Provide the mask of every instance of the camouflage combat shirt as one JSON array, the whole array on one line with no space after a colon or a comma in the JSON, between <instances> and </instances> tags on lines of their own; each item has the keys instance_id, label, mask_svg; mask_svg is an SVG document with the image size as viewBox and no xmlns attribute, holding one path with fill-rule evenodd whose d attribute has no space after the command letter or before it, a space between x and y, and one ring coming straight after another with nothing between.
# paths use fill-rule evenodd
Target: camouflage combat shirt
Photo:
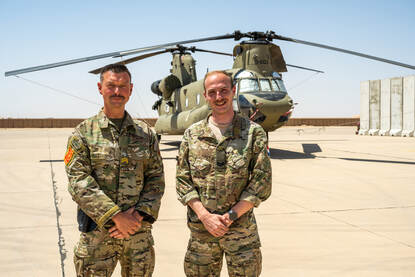
<instances>
[{"instance_id":1,"label":"camouflage combat shirt","mask_svg":"<svg viewBox=\"0 0 415 277\"><path fill-rule=\"evenodd\" d=\"M165 185L162 161L156 136L147 124L138 120L133 120L127 111L120 131L101 110L99 114L80 123L69 138L65 160L66 171L69 181L68 189L73 199L86 214L101 228L117 213L133 207L138 211L148 215L151 222L157 219L161 201ZM151 227L150 223L143 222L143 227Z\"/></svg>"},{"instance_id":2,"label":"camouflage combat shirt","mask_svg":"<svg viewBox=\"0 0 415 277\"><path fill-rule=\"evenodd\" d=\"M185 131L179 152L176 177L176 189L179 201L186 205L191 199L199 199L207 210L212 213L223 214L233 207L239 200L245 200L253 203L255 207L270 196L272 185L271 163L266 149L267 141L266 133L261 126L245 118L235 115L231 126L225 133L222 140L218 141L208 125L208 118L204 120L194 124ZM245 228L256 229L256 222L252 209L232 223L231 228L241 227ZM206 230L194 211L189 206L187 214L189 228L193 231L205 232Z\"/></svg>"}]
</instances>

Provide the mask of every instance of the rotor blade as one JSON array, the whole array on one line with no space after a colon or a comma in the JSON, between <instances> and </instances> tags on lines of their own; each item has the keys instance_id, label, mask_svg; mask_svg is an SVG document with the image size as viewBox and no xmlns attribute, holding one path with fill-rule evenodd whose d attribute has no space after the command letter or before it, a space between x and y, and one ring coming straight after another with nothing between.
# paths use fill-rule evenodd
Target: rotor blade
<instances>
[{"instance_id":1,"label":"rotor blade","mask_svg":"<svg viewBox=\"0 0 415 277\"><path fill-rule=\"evenodd\" d=\"M141 55L125 60L115 63L116 64L121 64L125 65L134 62L150 57L168 52L170 51L167 49L165 50L159 51ZM90 71L88 72L94 74L98 74L102 71L100 70L104 67L101 67Z\"/></svg>"},{"instance_id":2,"label":"rotor blade","mask_svg":"<svg viewBox=\"0 0 415 277\"><path fill-rule=\"evenodd\" d=\"M395 61L382 58L357 52L344 49L316 43L300 40L286 37L278 35L273 35L273 38L276 39L293 42L299 43L311 46L328 49L331 50L345 53L362 57L387 63L412 69L415 69L415 66L407 64L402 63Z\"/></svg>"},{"instance_id":3,"label":"rotor blade","mask_svg":"<svg viewBox=\"0 0 415 277\"><path fill-rule=\"evenodd\" d=\"M47 69L52 68L69 65L72 64L84 62L88 61L93 60L114 56L118 54L118 52L113 52L106 54L93 56L82 58L65 61L61 62L48 64L39 66L25 68L12 71L5 72L5 76L11 76L20 74L25 73L43 70Z\"/></svg>"},{"instance_id":4,"label":"rotor blade","mask_svg":"<svg viewBox=\"0 0 415 277\"><path fill-rule=\"evenodd\" d=\"M99 59L110 57L120 57L128 55L137 54L135 53L145 52L179 44L185 44L213 40L218 40L231 38L235 38L235 33L231 33L233 34L228 34L220 36L216 36L203 38L190 40L175 42L163 44L129 50L117 52L113 52L105 54L76 59L69 60L61 62L48 64L39 66L25 68L11 71L5 72L5 77L9 76L36 71L48 69L78 63Z\"/></svg>"},{"instance_id":5,"label":"rotor blade","mask_svg":"<svg viewBox=\"0 0 415 277\"><path fill-rule=\"evenodd\" d=\"M233 56L232 54L221 52L214 51L201 49L197 48L194 49L195 51L204 52L216 54L229 56Z\"/></svg>"},{"instance_id":6,"label":"rotor blade","mask_svg":"<svg viewBox=\"0 0 415 277\"><path fill-rule=\"evenodd\" d=\"M305 70L307 70L320 73L325 73L322 71L313 69L305 67L298 66L289 64L286 64L286 66L297 68Z\"/></svg>"},{"instance_id":7,"label":"rotor blade","mask_svg":"<svg viewBox=\"0 0 415 277\"><path fill-rule=\"evenodd\" d=\"M129 55L141 52L163 48L175 45L179 45L184 44L199 42L213 40L219 40L223 39L234 38L235 37L235 33L231 33L233 34L228 34L220 36L209 37L197 39L182 41L169 43L163 44L147 47L134 49L120 52L121 57L122 56Z\"/></svg>"}]
</instances>

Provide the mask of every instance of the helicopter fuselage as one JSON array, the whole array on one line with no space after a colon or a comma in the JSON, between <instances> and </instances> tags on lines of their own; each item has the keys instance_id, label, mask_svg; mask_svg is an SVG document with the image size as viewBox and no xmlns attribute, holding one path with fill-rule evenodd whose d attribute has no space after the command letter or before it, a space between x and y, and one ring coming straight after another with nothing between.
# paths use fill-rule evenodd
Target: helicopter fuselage
<instances>
[{"instance_id":1,"label":"helicopter fuselage","mask_svg":"<svg viewBox=\"0 0 415 277\"><path fill-rule=\"evenodd\" d=\"M272 131L284 125L289 118L291 114L293 103L291 99L288 95L282 80L280 77L265 77L255 72L239 68L226 71L232 75L236 88L236 93L233 102L234 111L246 117L259 124L268 132ZM156 132L160 134L181 134L192 124L205 118L210 112L210 108L204 98L203 93L203 80L198 80L175 90L168 99L163 98L158 107L159 117L155 125Z\"/></svg>"},{"instance_id":2,"label":"helicopter fuselage","mask_svg":"<svg viewBox=\"0 0 415 277\"><path fill-rule=\"evenodd\" d=\"M259 124L268 132L272 131L284 125L292 114L293 102L287 92L280 73L288 71L280 49L277 45L265 40L243 41L234 47L233 53L234 59L233 69L225 70L231 75L236 88L236 92L233 102L234 111L246 117ZM156 132L160 134L182 134L184 130L194 123L203 119L209 114L210 109L203 96L204 89L202 80L196 81L195 62L190 53L179 47L173 54L171 74L162 80L154 82L152 86L152 91L161 97L153 107L158 110L159 117L155 125Z\"/></svg>"}]
</instances>

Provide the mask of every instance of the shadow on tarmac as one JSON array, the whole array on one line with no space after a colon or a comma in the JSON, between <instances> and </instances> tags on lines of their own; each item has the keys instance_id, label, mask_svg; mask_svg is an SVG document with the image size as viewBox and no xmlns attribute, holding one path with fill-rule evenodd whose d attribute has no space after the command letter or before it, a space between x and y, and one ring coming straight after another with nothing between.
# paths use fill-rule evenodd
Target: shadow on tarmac
<instances>
[{"instance_id":1,"label":"shadow on tarmac","mask_svg":"<svg viewBox=\"0 0 415 277\"><path fill-rule=\"evenodd\" d=\"M171 146L174 146L178 148L180 146L181 142L182 141L162 141L159 143Z\"/></svg>"},{"instance_id":2,"label":"shadow on tarmac","mask_svg":"<svg viewBox=\"0 0 415 277\"><path fill-rule=\"evenodd\" d=\"M303 149L303 153L285 150L277 149L270 148L270 157L273 159L313 159L317 157L311 153L314 153L323 152L318 144L302 144Z\"/></svg>"},{"instance_id":3,"label":"shadow on tarmac","mask_svg":"<svg viewBox=\"0 0 415 277\"><path fill-rule=\"evenodd\" d=\"M270 148L270 158L273 159L312 159L316 158L316 156L309 153L304 153L291 151L279 149Z\"/></svg>"},{"instance_id":4,"label":"shadow on tarmac","mask_svg":"<svg viewBox=\"0 0 415 277\"><path fill-rule=\"evenodd\" d=\"M407 161L386 160L382 159L362 159L356 158L338 157L320 156L316 156L312 153L316 153L323 152L318 144L302 144L303 149L303 153L301 152L297 152L285 150L270 148L270 155L271 159L313 159L318 158L339 159L348 161L365 162L387 163L396 164L400 164L415 165L415 162Z\"/></svg>"}]
</instances>

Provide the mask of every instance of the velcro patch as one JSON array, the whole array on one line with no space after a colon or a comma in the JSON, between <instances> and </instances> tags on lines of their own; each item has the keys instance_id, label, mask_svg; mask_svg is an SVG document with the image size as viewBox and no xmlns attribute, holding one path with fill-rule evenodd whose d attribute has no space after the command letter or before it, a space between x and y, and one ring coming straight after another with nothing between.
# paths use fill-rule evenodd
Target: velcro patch
<instances>
[{"instance_id":1,"label":"velcro patch","mask_svg":"<svg viewBox=\"0 0 415 277\"><path fill-rule=\"evenodd\" d=\"M74 151L71 146L69 146L65 155L64 160L65 165L67 165L72 161L73 157Z\"/></svg>"}]
</instances>

